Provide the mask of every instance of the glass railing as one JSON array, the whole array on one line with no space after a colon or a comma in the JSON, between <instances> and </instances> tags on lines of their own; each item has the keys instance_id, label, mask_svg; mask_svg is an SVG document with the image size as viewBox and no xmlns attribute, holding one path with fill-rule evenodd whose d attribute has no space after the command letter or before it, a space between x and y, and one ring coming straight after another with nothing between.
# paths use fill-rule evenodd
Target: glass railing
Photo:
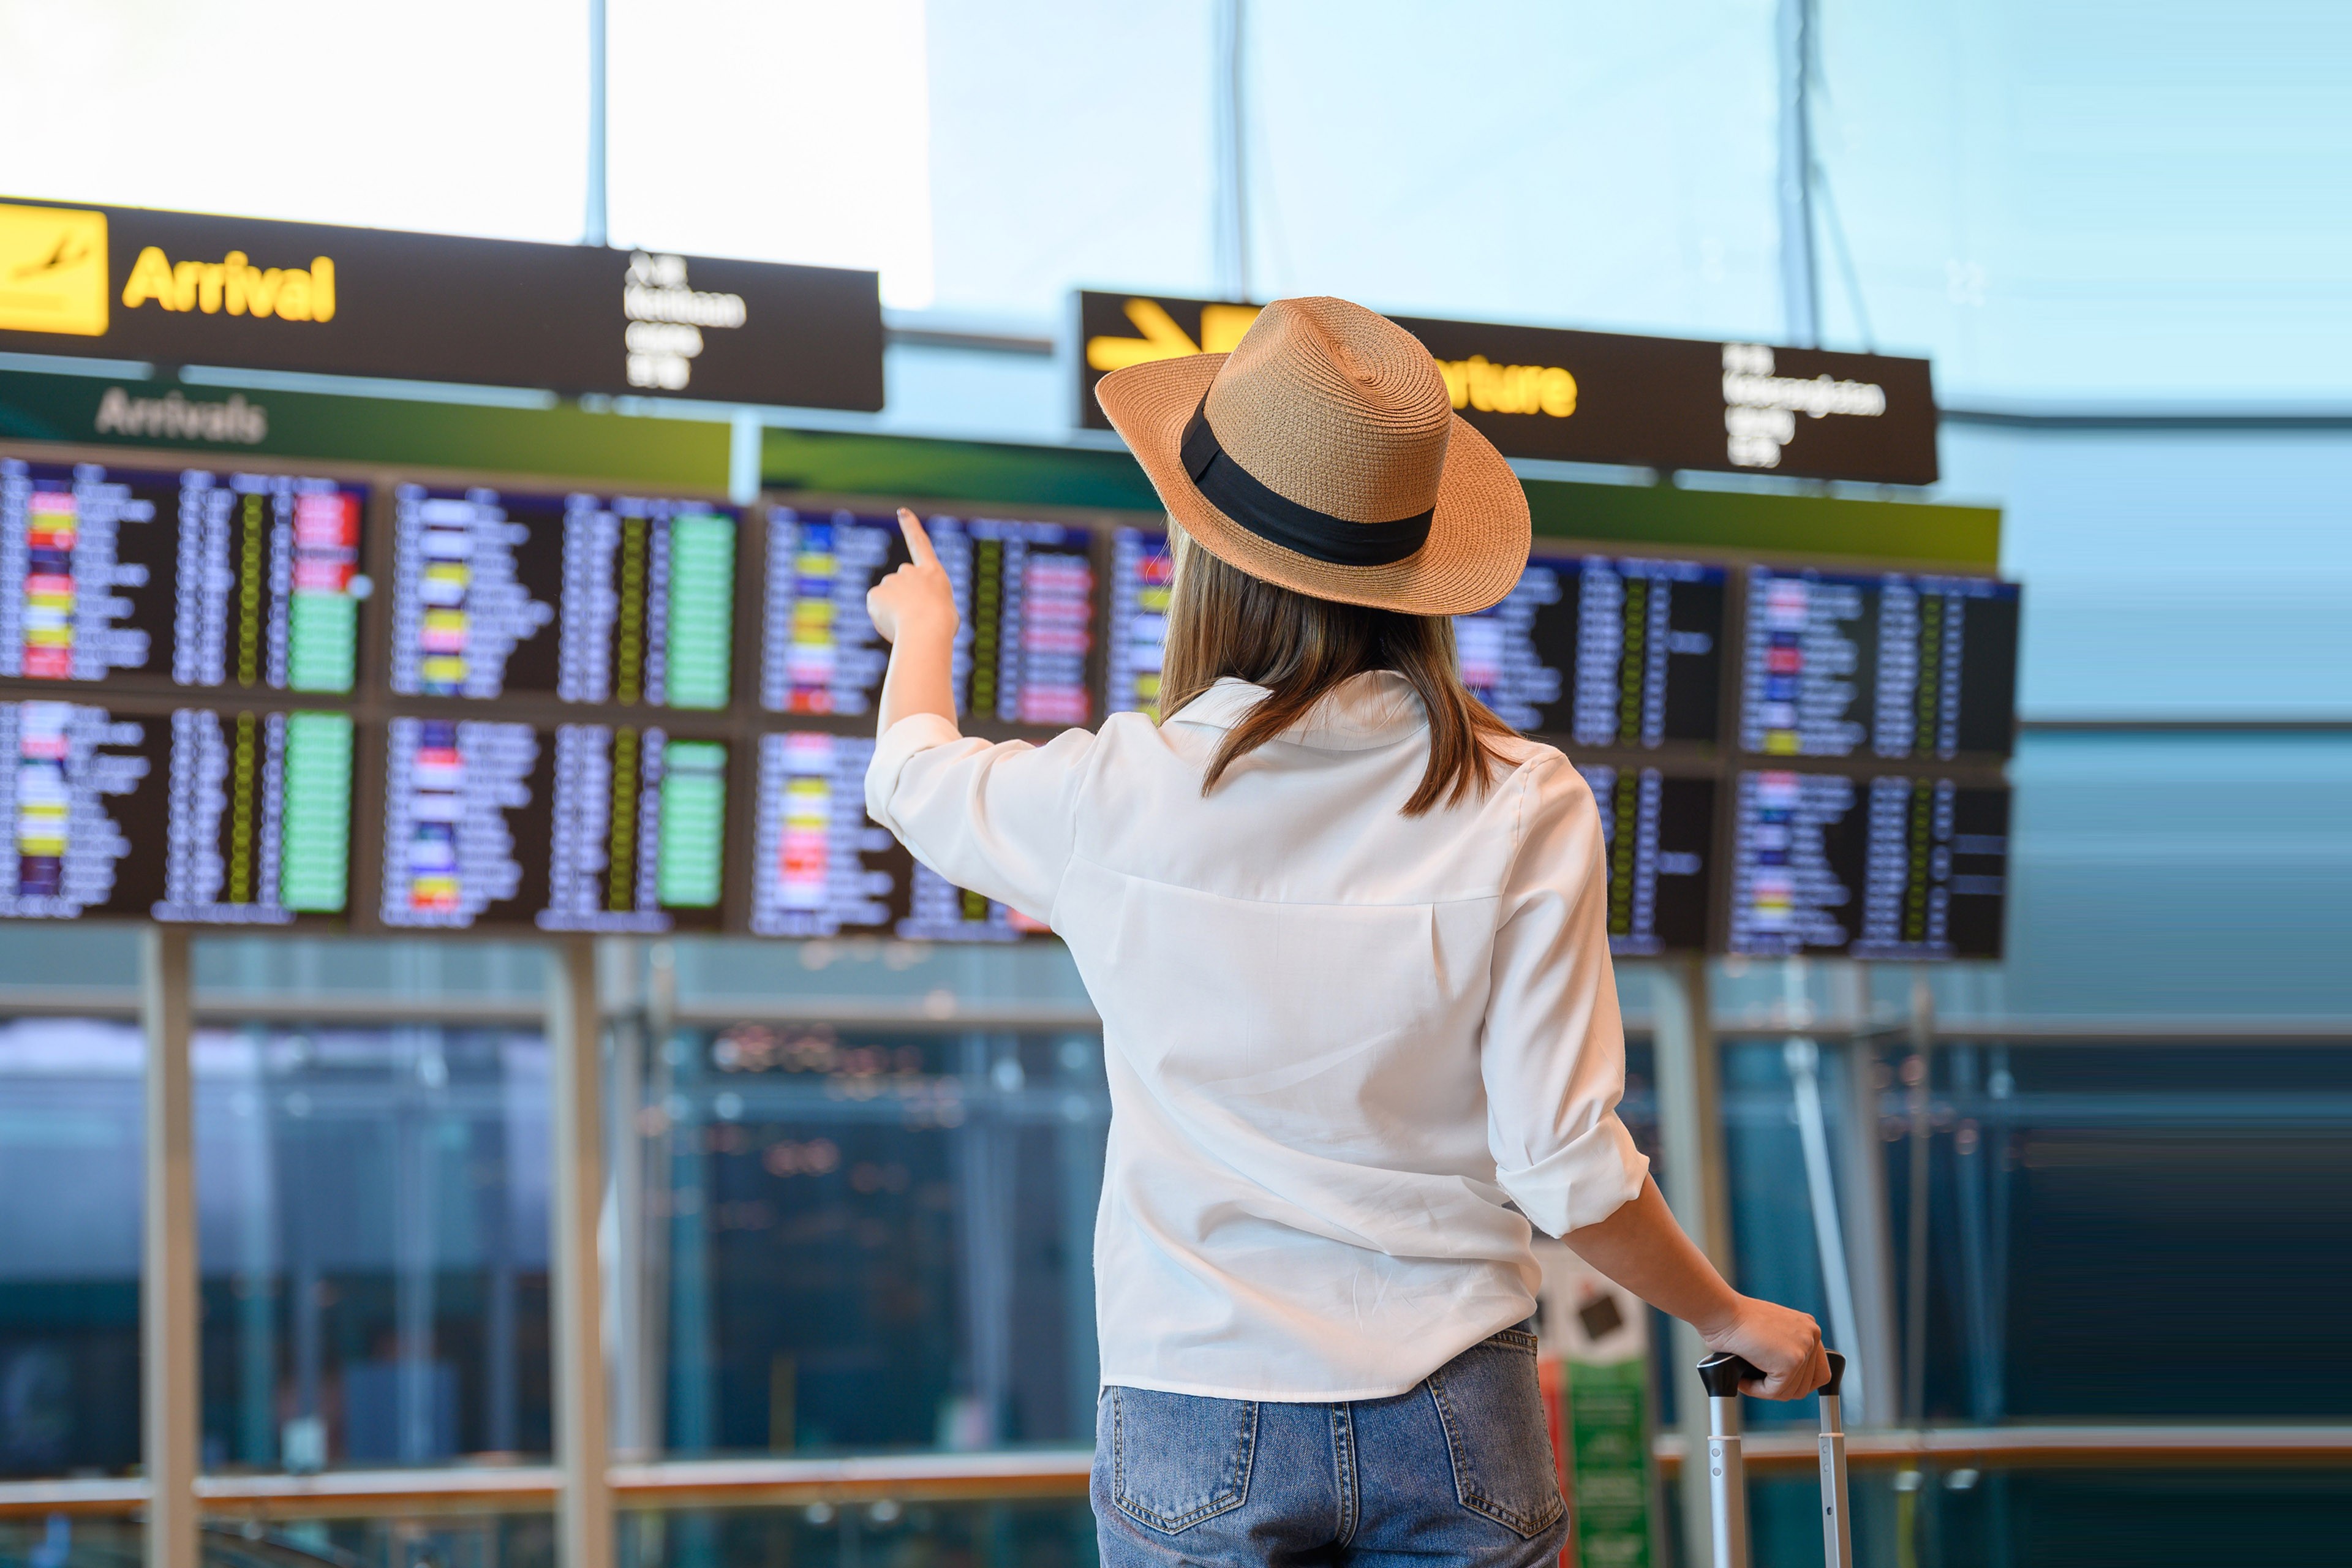
<instances>
[{"instance_id":1,"label":"glass railing","mask_svg":"<svg viewBox=\"0 0 2352 1568\"><path fill-rule=\"evenodd\" d=\"M1107 1112L1098 1031L1060 951L952 952L903 943L617 945L604 974L610 1179L603 1213L621 1552L631 1563L760 1559L1031 1561L1088 1548L1083 1494L1094 1374L1088 1258ZM2273 1497L2289 1517L2352 1460L2333 1394L2347 1369L2324 1334L2343 1295L2352 1020L2273 1014L2216 1019L2012 1014L1982 973L1880 972L1717 963L1710 973L1735 1257L1743 1287L1791 1300L1865 1344L1882 1391L1856 1434L1857 1521L1922 1562L2000 1561L1974 1544L2065 1524L2153 1465L2182 1483L2157 1499ZM200 942L195 1099L203 1307L204 1506L237 1538L389 1563L543 1562L558 1473L549 1462L548 1112L542 954L526 943ZM81 1562L123 1546L139 1508L138 1289L142 1060L131 954L8 946L0 973L0 1563ZM1810 1463L1805 1409L1755 1411L1759 1555L1803 1481L1776 1479L1773 1442ZM1649 967L1626 963L1630 1126L1658 1153ZM1823 1263L1831 1237L1846 1261L1843 1306ZM1679 1454L1666 1397L1658 1455L1670 1472ZM2239 1357L2227 1379L2210 1372L2219 1342Z\"/></svg>"}]
</instances>

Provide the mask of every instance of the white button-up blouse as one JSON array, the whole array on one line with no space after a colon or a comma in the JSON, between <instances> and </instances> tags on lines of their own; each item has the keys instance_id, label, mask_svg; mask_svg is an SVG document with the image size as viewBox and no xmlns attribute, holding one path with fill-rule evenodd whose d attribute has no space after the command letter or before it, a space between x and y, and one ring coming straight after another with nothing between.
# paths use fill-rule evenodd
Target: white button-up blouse
<instances>
[{"instance_id":1,"label":"white button-up blouse","mask_svg":"<svg viewBox=\"0 0 2352 1568\"><path fill-rule=\"evenodd\" d=\"M1335 1402L1402 1394L1465 1347L1530 1315L1538 1281L1530 1226L1553 1235L1602 1219L1638 1193L1648 1168L1614 1111L1623 1086L1622 1034L1607 943L1601 827L1591 791L1558 750L1507 741L1510 769L1483 795L1412 818L1400 813L1424 772L1428 738L1418 699L1402 677L1378 671L1345 682L1298 727L1234 764L1206 798L1200 783L1221 737L1265 691L1226 679L1160 725L1131 712L1039 745L967 739L936 714L904 718L881 737L866 782L869 813L942 877L1047 922L1066 942L1102 1018L1113 1116L1096 1237L1097 1321L1104 1383L1227 1398Z\"/></svg>"}]
</instances>

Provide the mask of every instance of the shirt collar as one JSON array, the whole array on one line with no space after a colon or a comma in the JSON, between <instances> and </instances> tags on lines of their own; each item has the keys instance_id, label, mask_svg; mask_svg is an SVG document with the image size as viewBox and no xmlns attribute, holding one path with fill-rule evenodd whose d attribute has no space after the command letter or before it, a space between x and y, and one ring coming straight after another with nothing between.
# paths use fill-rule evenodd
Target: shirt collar
<instances>
[{"instance_id":1,"label":"shirt collar","mask_svg":"<svg viewBox=\"0 0 2352 1568\"><path fill-rule=\"evenodd\" d=\"M1417 693L1404 678L1391 670L1374 670L1351 677L1330 690L1306 717L1281 735L1284 741L1318 749L1339 751L1362 750L1389 744L1424 727L1425 721ZM1222 679L1164 722L1193 724L1228 731L1268 694L1266 689L1232 678Z\"/></svg>"}]
</instances>

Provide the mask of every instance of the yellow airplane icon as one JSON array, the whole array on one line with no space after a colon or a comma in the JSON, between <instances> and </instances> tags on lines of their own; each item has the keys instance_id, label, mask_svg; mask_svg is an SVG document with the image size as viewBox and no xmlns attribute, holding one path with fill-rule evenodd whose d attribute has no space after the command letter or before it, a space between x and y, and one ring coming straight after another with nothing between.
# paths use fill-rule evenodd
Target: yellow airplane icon
<instances>
[{"instance_id":1,"label":"yellow airplane icon","mask_svg":"<svg viewBox=\"0 0 2352 1568\"><path fill-rule=\"evenodd\" d=\"M1139 363L1206 353L1229 353L1236 346L1262 308L1255 305L1207 304L1202 310L1201 342L1196 343L1157 301L1144 297L1126 300L1123 311L1142 335L1139 338L1098 336L1087 340L1087 362L1093 370L1107 372Z\"/></svg>"},{"instance_id":2,"label":"yellow airplane icon","mask_svg":"<svg viewBox=\"0 0 2352 1568\"><path fill-rule=\"evenodd\" d=\"M109 330L107 217L102 212L0 204L0 330L101 336Z\"/></svg>"}]
</instances>

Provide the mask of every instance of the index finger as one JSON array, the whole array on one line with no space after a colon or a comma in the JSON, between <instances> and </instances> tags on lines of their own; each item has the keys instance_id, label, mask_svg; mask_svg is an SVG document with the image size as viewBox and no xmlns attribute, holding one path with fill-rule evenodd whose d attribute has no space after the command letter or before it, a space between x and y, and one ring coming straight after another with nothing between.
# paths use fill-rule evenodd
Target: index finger
<instances>
[{"instance_id":1,"label":"index finger","mask_svg":"<svg viewBox=\"0 0 2352 1568\"><path fill-rule=\"evenodd\" d=\"M910 509L901 507L898 511L898 519L914 562L918 566L937 566L938 559L921 523Z\"/></svg>"}]
</instances>

